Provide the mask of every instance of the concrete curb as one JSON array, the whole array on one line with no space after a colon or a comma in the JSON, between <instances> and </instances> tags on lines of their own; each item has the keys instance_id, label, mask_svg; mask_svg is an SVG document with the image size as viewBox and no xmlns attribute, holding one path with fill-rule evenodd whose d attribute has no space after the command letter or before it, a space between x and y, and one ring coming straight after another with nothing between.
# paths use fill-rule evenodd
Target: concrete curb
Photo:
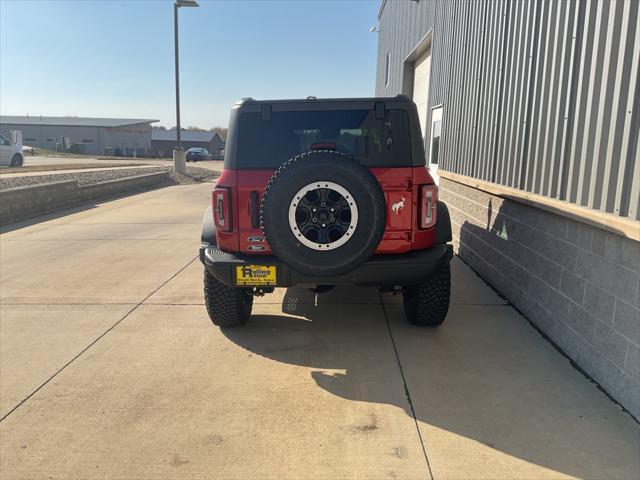
<instances>
[{"instance_id":1,"label":"concrete curb","mask_svg":"<svg viewBox=\"0 0 640 480\"><path fill-rule=\"evenodd\" d=\"M132 193L160 186L166 186L169 182L169 172L160 172L128 177L87 185L80 185L75 181L64 181L38 185L18 187L0 191L0 226L6 225L79 205L88 202L93 202L115 196Z\"/></svg>"}]
</instances>

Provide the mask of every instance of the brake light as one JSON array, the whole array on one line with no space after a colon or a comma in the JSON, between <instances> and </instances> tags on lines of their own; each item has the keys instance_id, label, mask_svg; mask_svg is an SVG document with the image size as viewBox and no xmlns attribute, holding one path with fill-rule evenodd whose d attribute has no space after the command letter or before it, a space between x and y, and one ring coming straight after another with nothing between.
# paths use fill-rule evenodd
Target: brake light
<instances>
[{"instance_id":1,"label":"brake light","mask_svg":"<svg viewBox=\"0 0 640 480\"><path fill-rule=\"evenodd\" d=\"M315 143L311 144L311 150L336 150L337 146L336 143L330 142L323 142L319 143Z\"/></svg>"},{"instance_id":2,"label":"brake light","mask_svg":"<svg viewBox=\"0 0 640 480\"><path fill-rule=\"evenodd\" d=\"M420 221L419 225L421 229L427 229L433 227L436 221L437 203L437 195L438 191L436 185L422 185L420 188L420 208L419 213L420 217Z\"/></svg>"},{"instance_id":3,"label":"brake light","mask_svg":"<svg viewBox=\"0 0 640 480\"><path fill-rule=\"evenodd\" d=\"M228 232L232 230L231 207L231 202L230 189L222 187L218 187L213 190L212 203L214 218L214 222L217 229L224 232Z\"/></svg>"}]
</instances>

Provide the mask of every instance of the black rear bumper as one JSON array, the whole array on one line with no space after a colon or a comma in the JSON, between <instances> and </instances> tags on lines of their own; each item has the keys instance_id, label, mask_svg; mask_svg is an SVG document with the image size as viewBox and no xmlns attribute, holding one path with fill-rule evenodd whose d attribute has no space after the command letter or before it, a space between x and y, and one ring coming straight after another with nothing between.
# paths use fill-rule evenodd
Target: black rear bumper
<instances>
[{"instance_id":1,"label":"black rear bumper","mask_svg":"<svg viewBox=\"0 0 640 480\"><path fill-rule=\"evenodd\" d=\"M202 245L200 249L200 259L210 274L223 283L230 286L236 286L236 267L247 265L276 265L277 286L286 287L302 284L350 284L366 286L382 286L409 285L420 283L430 276L439 267L448 263L453 255L452 246L448 244L439 244L429 249L412 251L403 254L383 255L375 255L348 273L337 276L312 276L303 274L291 268L274 256L266 256L235 254L224 252L211 245Z\"/></svg>"}]
</instances>

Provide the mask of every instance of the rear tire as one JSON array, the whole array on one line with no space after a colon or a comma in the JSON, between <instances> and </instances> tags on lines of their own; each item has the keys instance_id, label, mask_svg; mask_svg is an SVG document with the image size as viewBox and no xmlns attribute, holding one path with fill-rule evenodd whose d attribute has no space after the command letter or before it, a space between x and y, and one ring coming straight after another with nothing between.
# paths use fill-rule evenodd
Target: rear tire
<instances>
[{"instance_id":1,"label":"rear tire","mask_svg":"<svg viewBox=\"0 0 640 480\"><path fill-rule=\"evenodd\" d=\"M445 266L441 266L437 271L424 282L417 285L407 286L403 288L404 307L406 316L410 323L420 326L429 326L434 327L440 325L445 319L448 312L450 301L450 265L448 261Z\"/></svg>"},{"instance_id":2,"label":"rear tire","mask_svg":"<svg viewBox=\"0 0 640 480\"><path fill-rule=\"evenodd\" d=\"M205 269L204 278L204 289L205 303L208 314L213 324L222 327L235 327L243 325L250 318L253 301L253 296L247 288L236 288L230 287L220 282L207 271Z\"/></svg>"},{"instance_id":3,"label":"rear tire","mask_svg":"<svg viewBox=\"0 0 640 480\"><path fill-rule=\"evenodd\" d=\"M19 154L15 154L12 158L10 166L15 168L20 167L22 167L23 163L23 157Z\"/></svg>"}]
</instances>

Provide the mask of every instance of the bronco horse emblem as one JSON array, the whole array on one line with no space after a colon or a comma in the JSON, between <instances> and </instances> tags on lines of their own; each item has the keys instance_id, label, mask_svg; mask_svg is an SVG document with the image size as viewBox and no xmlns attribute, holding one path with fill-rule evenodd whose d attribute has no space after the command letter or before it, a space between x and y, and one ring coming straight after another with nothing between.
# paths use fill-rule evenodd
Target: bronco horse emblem
<instances>
[{"instance_id":1,"label":"bronco horse emblem","mask_svg":"<svg viewBox=\"0 0 640 480\"><path fill-rule=\"evenodd\" d=\"M401 197L400 201L396 203L392 204L392 212L395 214L399 214L399 212L405 205L405 198L403 197Z\"/></svg>"}]
</instances>

